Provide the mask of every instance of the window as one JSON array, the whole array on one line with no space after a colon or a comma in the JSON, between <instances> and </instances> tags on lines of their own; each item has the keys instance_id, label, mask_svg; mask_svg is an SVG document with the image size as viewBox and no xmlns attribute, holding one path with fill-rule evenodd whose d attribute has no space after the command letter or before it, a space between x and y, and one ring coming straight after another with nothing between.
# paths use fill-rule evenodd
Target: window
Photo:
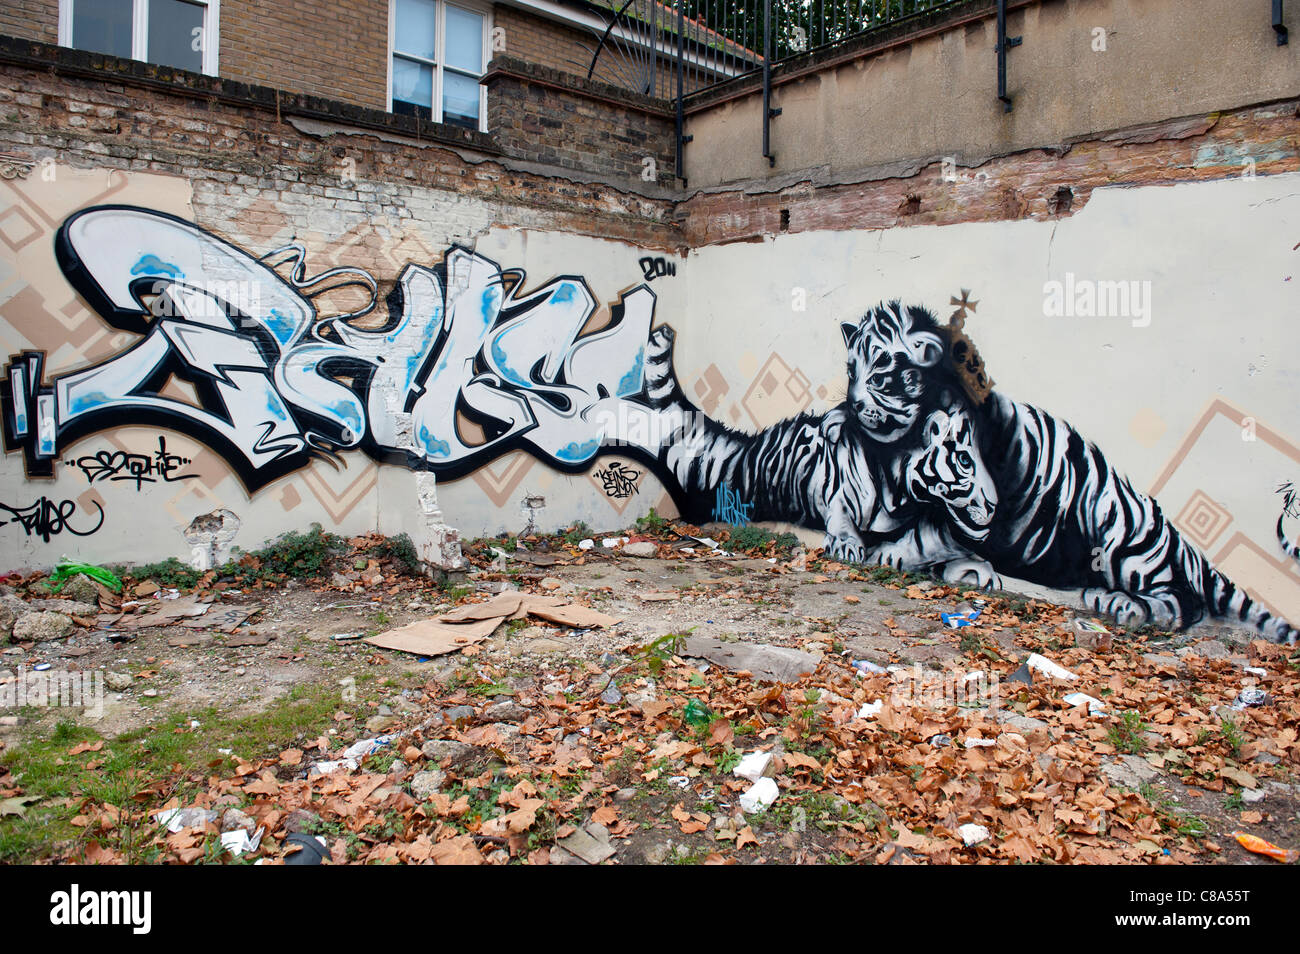
<instances>
[{"instance_id":1,"label":"window","mask_svg":"<svg viewBox=\"0 0 1300 954\"><path fill-rule=\"evenodd\" d=\"M487 12L465 4L434 0L391 0L390 43L392 49L390 79L391 112L420 115L433 121L486 131L486 91L479 83L487 58L487 42L490 31Z\"/></svg>"},{"instance_id":2,"label":"window","mask_svg":"<svg viewBox=\"0 0 1300 954\"><path fill-rule=\"evenodd\" d=\"M219 0L59 0L59 45L214 75L217 71Z\"/></svg>"}]
</instances>

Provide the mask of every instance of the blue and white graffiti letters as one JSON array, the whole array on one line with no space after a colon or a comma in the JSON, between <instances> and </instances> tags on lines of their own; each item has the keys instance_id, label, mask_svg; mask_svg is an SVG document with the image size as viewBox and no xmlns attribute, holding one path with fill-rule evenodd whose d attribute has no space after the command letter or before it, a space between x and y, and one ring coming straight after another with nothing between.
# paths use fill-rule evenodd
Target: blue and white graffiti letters
<instances>
[{"instance_id":1,"label":"blue and white graffiti letters","mask_svg":"<svg viewBox=\"0 0 1300 954\"><path fill-rule=\"evenodd\" d=\"M128 424L155 424L186 433L213 448L252 491L318 457L357 448L382 461L459 477L506 451L524 448L557 468L573 472L588 466L606 444L619 442L607 425L627 417L618 410L643 389L644 350L653 319L655 295L643 284L622 295L598 330L586 331L597 305L583 278L565 276L525 295L523 271L507 270L470 250L454 246L434 268L408 263L387 300L387 322L355 323L378 305L378 283L364 270L339 267L308 277L303 247L289 245L257 258L179 218L130 206L100 206L70 215L56 237L56 257L68 281L110 326L141 336L129 349L97 365L43 380L44 352L31 351L11 357L0 396L5 449L24 451L30 476L50 476L61 450L88 434ZM346 285L368 295L366 305L348 314L319 317L314 299ZM162 394L173 377L194 387L198 406Z\"/></svg>"}]
</instances>

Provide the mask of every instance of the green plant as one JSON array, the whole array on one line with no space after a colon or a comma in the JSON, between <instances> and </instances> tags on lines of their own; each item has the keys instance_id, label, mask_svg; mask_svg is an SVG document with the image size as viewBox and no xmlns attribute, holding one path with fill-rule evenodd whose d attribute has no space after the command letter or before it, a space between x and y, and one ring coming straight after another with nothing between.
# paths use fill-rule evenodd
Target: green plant
<instances>
[{"instance_id":1,"label":"green plant","mask_svg":"<svg viewBox=\"0 0 1300 954\"><path fill-rule=\"evenodd\" d=\"M594 531L583 521L578 521L564 534L563 539L565 543L576 547L582 540L594 537Z\"/></svg>"},{"instance_id":2,"label":"green plant","mask_svg":"<svg viewBox=\"0 0 1300 954\"><path fill-rule=\"evenodd\" d=\"M245 553L237 560L229 561L221 570L221 574L249 580L257 580L285 576L297 578L310 578L320 576L330 558L344 550L346 541L334 534L325 532L317 522L306 532L289 531L261 549Z\"/></svg>"},{"instance_id":3,"label":"green plant","mask_svg":"<svg viewBox=\"0 0 1300 954\"><path fill-rule=\"evenodd\" d=\"M200 572L185 564L175 557L171 557L163 561L129 568L119 567L115 568L117 576L126 576L139 581L153 581L161 586L182 589L192 588L202 576Z\"/></svg>"},{"instance_id":4,"label":"green plant","mask_svg":"<svg viewBox=\"0 0 1300 954\"><path fill-rule=\"evenodd\" d=\"M666 519L658 515L653 507L652 507L647 515L637 518L636 523L638 530L648 533L661 533L668 527L670 522Z\"/></svg>"},{"instance_id":5,"label":"green plant","mask_svg":"<svg viewBox=\"0 0 1300 954\"><path fill-rule=\"evenodd\" d=\"M386 538L379 549L382 556L392 558L410 575L418 575L421 569L419 556L414 544L409 535L403 533L396 536Z\"/></svg>"},{"instance_id":6,"label":"green plant","mask_svg":"<svg viewBox=\"0 0 1300 954\"><path fill-rule=\"evenodd\" d=\"M797 546L799 542L797 536L788 532L777 534L762 527L749 524L742 526L736 526L731 529L728 541L731 549L744 551L767 550L770 546L779 551L787 551Z\"/></svg>"},{"instance_id":7,"label":"green plant","mask_svg":"<svg viewBox=\"0 0 1300 954\"><path fill-rule=\"evenodd\" d=\"M1246 737L1232 719L1226 717L1221 720L1221 733L1235 758L1240 756L1242 748L1246 742Z\"/></svg>"},{"instance_id":8,"label":"green plant","mask_svg":"<svg viewBox=\"0 0 1300 954\"><path fill-rule=\"evenodd\" d=\"M1147 727L1141 720L1140 714L1135 710L1127 710L1120 714L1118 722L1112 725L1108 730L1108 741L1116 749L1127 754L1137 754L1143 751L1147 745L1144 736Z\"/></svg>"},{"instance_id":9,"label":"green plant","mask_svg":"<svg viewBox=\"0 0 1300 954\"><path fill-rule=\"evenodd\" d=\"M640 647L634 652L634 656L645 664L652 675L658 676L663 670L667 662L684 648L686 636L696 627L692 627L685 632L665 634Z\"/></svg>"}]
</instances>

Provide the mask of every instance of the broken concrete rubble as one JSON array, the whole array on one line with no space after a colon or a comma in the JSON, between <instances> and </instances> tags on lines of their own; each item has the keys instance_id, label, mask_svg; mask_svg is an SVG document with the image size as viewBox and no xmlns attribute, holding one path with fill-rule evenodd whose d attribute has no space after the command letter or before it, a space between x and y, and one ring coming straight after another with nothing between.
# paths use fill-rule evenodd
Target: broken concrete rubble
<instances>
[{"instance_id":1,"label":"broken concrete rubble","mask_svg":"<svg viewBox=\"0 0 1300 954\"><path fill-rule=\"evenodd\" d=\"M724 641L707 637L691 636L686 639L681 656L700 658L735 671L747 671L760 681L791 683L816 670L822 656L784 647L735 641Z\"/></svg>"}]
</instances>

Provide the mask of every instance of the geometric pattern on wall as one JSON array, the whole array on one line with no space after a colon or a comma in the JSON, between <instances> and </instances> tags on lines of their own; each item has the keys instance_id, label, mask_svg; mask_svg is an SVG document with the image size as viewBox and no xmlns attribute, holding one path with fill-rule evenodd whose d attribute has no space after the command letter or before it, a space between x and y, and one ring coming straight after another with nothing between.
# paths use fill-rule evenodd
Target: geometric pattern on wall
<instances>
[{"instance_id":1,"label":"geometric pattern on wall","mask_svg":"<svg viewBox=\"0 0 1300 954\"><path fill-rule=\"evenodd\" d=\"M772 353L755 376L741 403L756 427L760 429L769 427L784 419L799 415L811 402L810 381L800 370L790 368L778 354Z\"/></svg>"}]
</instances>

